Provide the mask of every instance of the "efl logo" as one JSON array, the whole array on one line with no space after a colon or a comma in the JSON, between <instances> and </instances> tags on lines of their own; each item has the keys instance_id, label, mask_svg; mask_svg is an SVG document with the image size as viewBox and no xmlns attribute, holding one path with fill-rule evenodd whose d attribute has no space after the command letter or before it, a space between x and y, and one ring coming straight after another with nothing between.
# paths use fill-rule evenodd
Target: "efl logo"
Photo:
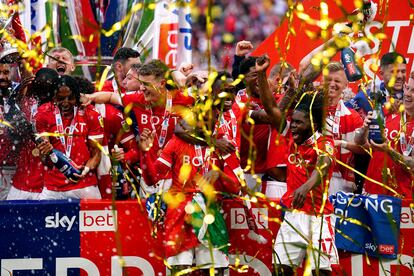
<instances>
[{"instance_id":1,"label":"efl logo","mask_svg":"<svg viewBox=\"0 0 414 276\"><path fill-rule=\"evenodd\" d=\"M79 216L79 229L81 232L104 231L116 231L115 221L116 222L117 213L115 211L115 220L114 217L114 212L110 210L101 210L97 211L80 211Z\"/></svg>"},{"instance_id":2,"label":"efl logo","mask_svg":"<svg viewBox=\"0 0 414 276\"><path fill-rule=\"evenodd\" d=\"M395 253L394 246L395 245L391 245L381 244L380 246L379 244L378 250L380 254L391 255Z\"/></svg>"},{"instance_id":3,"label":"efl logo","mask_svg":"<svg viewBox=\"0 0 414 276\"><path fill-rule=\"evenodd\" d=\"M232 229L248 229L248 227L246 221L246 216L245 212L243 208L233 208L230 210L231 228ZM259 229L263 229L268 228L268 222L266 218L268 217L268 210L265 208L252 208L252 213L255 220L256 224Z\"/></svg>"}]
</instances>

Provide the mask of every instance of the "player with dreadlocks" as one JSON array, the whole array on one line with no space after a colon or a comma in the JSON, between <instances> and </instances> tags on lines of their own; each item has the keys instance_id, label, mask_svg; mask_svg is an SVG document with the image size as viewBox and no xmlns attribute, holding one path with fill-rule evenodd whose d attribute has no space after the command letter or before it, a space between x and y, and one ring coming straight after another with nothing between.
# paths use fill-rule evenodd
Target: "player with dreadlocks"
<instances>
[{"instance_id":1,"label":"player with dreadlocks","mask_svg":"<svg viewBox=\"0 0 414 276\"><path fill-rule=\"evenodd\" d=\"M334 233L331 222L332 206L326 198L333 167L334 149L334 144L332 139L321 134L324 120L323 111L323 98L321 94L308 92L302 95L290 118L286 119L273 98L267 82L266 71L269 65L269 60L268 56L261 56L256 62L256 68L258 72L258 77L260 96L266 112L272 117L273 125L285 127L283 133L289 142L288 148L287 177L287 191L282 198L281 202L286 208L284 219L276 238L275 246L277 270L285 275L293 275L293 269L301 264L307 253L312 252L307 256L311 261L312 268L325 276L330 274L332 264L337 262L337 253L334 241Z\"/></svg>"}]
</instances>

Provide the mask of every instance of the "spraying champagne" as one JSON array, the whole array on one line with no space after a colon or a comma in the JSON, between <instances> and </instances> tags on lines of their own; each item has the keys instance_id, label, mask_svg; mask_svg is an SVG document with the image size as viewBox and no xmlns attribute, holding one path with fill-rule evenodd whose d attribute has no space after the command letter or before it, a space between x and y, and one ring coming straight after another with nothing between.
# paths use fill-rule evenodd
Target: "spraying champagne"
<instances>
[{"instance_id":1,"label":"spraying champagne","mask_svg":"<svg viewBox=\"0 0 414 276\"><path fill-rule=\"evenodd\" d=\"M5 119L10 123L12 127L9 132L9 133L14 139L21 140L22 136L29 135L35 143L37 145L45 140L38 134L34 124L30 123L25 116L23 112L17 104L15 99L21 87L16 87L10 95L8 102L9 107L8 111L5 115ZM61 152L59 150L53 149L48 155L53 164L59 171L63 173L68 180L75 183L79 181L79 176L75 175L81 175L82 172L78 169L71 159L67 157Z\"/></svg>"}]
</instances>

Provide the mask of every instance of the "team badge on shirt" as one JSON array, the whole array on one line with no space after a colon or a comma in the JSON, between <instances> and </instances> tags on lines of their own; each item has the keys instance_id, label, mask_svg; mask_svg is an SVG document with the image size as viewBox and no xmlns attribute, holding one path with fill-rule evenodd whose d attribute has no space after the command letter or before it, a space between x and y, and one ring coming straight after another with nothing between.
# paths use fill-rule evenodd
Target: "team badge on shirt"
<instances>
[{"instance_id":1,"label":"team badge on shirt","mask_svg":"<svg viewBox=\"0 0 414 276\"><path fill-rule=\"evenodd\" d=\"M327 153L332 156L333 154L334 156L334 148L330 143L326 143L325 148Z\"/></svg>"},{"instance_id":2,"label":"team badge on shirt","mask_svg":"<svg viewBox=\"0 0 414 276\"><path fill-rule=\"evenodd\" d=\"M121 122L122 128L124 131L125 132L131 131L130 130L130 126L127 121L128 120L122 120ZM130 120L129 116L127 119L129 118Z\"/></svg>"}]
</instances>

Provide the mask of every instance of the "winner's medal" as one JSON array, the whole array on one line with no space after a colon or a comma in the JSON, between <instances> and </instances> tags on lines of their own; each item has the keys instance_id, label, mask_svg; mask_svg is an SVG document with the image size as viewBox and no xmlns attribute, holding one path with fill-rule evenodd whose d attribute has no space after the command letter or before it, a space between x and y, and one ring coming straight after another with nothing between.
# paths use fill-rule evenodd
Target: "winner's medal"
<instances>
[{"instance_id":1,"label":"winner's medal","mask_svg":"<svg viewBox=\"0 0 414 276\"><path fill-rule=\"evenodd\" d=\"M32 155L35 157L39 157L40 155L40 150L38 148L34 148L32 151Z\"/></svg>"}]
</instances>

